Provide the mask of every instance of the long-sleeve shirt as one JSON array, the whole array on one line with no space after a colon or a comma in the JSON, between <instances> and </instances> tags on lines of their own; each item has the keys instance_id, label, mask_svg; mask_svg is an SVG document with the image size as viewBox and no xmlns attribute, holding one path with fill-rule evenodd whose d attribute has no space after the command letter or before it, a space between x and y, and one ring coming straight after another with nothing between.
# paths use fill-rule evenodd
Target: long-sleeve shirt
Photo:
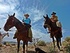
<instances>
[{"instance_id":1,"label":"long-sleeve shirt","mask_svg":"<svg viewBox=\"0 0 70 53\"><path fill-rule=\"evenodd\" d=\"M50 18L52 22L54 22L59 19L58 18L57 16L53 16Z\"/></svg>"},{"instance_id":2,"label":"long-sleeve shirt","mask_svg":"<svg viewBox=\"0 0 70 53\"><path fill-rule=\"evenodd\" d=\"M30 18L27 18L26 20L26 18L22 20L24 23L28 24L32 23L31 22Z\"/></svg>"}]
</instances>

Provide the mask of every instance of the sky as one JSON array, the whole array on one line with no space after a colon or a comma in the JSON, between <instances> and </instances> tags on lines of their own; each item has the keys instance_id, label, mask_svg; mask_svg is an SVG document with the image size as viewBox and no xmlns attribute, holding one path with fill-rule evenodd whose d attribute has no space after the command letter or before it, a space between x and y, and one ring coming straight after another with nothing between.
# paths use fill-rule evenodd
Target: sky
<instances>
[{"instance_id":1,"label":"sky","mask_svg":"<svg viewBox=\"0 0 70 53\"><path fill-rule=\"evenodd\" d=\"M53 11L56 12L56 16L57 15L59 20L62 24L63 38L61 39L67 38L65 37L70 36L70 23L69 25L70 21L70 9L69 4L70 6L70 1L68 0L0 0L0 28L2 28L0 31L3 33L7 32L6 31L5 32L3 28L5 24L7 19L8 19L8 14L11 15L14 13L16 13L15 17L17 17L21 22L24 16L22 16L26 13L27 13L31 16L29 18L31 19L32 27L33 38L41 38L39 39L43 40L47 42L51 41L50 36L47 32L43 27L44 20L43 15L48 14L50 18L51 16L51 14ZM2 40L7 41L15 41L17 40L13 40L13 37L15 32L14 27L10 30L13 30L8 32L10 36L11 37L6 37Z\"/></svg>"}]
</instances>

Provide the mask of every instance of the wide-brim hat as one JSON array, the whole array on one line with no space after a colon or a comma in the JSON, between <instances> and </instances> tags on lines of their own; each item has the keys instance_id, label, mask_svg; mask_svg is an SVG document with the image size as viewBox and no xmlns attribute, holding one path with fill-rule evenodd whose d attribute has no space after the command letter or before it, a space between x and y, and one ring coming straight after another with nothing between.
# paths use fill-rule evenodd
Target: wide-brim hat
<instances>
[{"instance_id":1,"label":"wide-brim hat","mask_svg":"<svg viewBox=\"0 0 70 53\"><path fill-rule=\"evenodd\" d=\"M29 18L29 14L24 14L24 16L28 16Z\"/></svg>"},{"instance_id":2,"label":"wide-brim hat","mask_svg":"<svg viewBox=\"0 0 70 53\"><path fill-rule=\"evenodd\" d=\"M51 15L56 14L55 11L54 13L53 11Z\"/></svg>"}]
</instances>

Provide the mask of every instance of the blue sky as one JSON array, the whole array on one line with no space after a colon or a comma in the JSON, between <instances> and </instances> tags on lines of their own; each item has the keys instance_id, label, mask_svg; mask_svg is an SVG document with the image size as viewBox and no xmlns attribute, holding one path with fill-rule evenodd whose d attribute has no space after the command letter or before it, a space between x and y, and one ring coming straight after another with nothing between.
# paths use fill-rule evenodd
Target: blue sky
<instances>
[{"instance_id":1,"label":"blue sky","mask_svg":"<svg viewBox=\"0 0 70 53\"><path fill-rule=\"evenodd\" d=\"M41 39L47 41L51 41L51 40L48 33L46 31L43 27L43 15L48 14L50 18L51 16L51 14L53 11L57 13L56 15L58 16L59 20L62 24L63 32L63 39L68 36L70 36L70 23L69 25L70 21L70 9L69 4L70 6L70 1L68 0L0 0L0 28L2 28L1 31L2 33L6 31L3 30L3 27L7 19L9 13L10 15L13 14L15 12L16 13L16 17L21 21L23 18L24 17L23 14L28 13L30 16L31 21L32 19L32 27L33 37L35 38L39 37L37 38L42 37ZM11 37L5 37L4 41L5 40L16 41L12 39L13 37L13 35L15 32L14 28L11 29L14 31L9 32L10 36Z\"/></svg>"}]
</instances>

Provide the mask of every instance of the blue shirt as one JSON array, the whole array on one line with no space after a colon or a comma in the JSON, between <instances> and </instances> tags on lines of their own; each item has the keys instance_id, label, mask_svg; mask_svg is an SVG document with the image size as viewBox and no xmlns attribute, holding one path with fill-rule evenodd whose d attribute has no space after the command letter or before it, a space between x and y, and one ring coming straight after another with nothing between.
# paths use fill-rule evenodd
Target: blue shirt
<instances>
[{"instance_id":1,"label":"blue shirt","mask_svg":"<svg viewBox=\"0 0 70 53\"><path fill-rule=\"evenodd\" d=\"M26 20L26 18L22 20L24 23L28 24L32 23L31 22L30 18L27 18Z\"/></svg>"}]
</instances>

